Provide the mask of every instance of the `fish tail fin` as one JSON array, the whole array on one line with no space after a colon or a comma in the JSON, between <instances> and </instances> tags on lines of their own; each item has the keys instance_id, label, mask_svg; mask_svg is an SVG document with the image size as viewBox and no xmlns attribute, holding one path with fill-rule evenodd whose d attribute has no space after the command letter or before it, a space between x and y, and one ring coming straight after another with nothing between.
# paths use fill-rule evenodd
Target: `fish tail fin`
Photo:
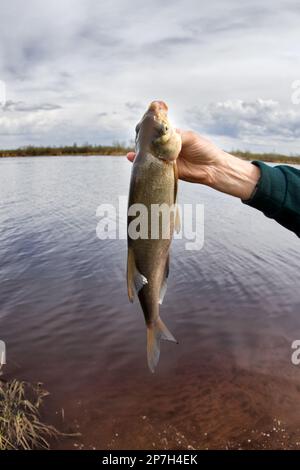
<instances>
[{"instance_id":1,"label":"fish tail fin","mask_svg":"<svg viewBox=\"0 0 300 470\"><path fill-rule=\"evenodd\" d=\"M177 343L177 341L169 330L163 322L159 316L155 323L147 327L147 353L148 365L151 372L154 373L155 368L158 364L160 353L160 340L166 340Z\"/></svg>"}]
</instances>

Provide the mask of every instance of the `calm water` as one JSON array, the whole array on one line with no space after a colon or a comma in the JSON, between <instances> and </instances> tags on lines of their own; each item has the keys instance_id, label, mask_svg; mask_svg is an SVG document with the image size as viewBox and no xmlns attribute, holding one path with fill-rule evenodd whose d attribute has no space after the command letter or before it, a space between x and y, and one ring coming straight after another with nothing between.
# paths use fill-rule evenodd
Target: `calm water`
<instances>
[{"instance_id":1,"label":"calm water","mask_svg":"<svg viewBox=\"0 0 300 470\"><path fill-rule=\"evenodd\" d=\"M126 240L99 240L96 236L96 209L99 204L117 201L118 195L127 195L131 165L122 157L52 157L0 159L0 339L5 340L8 350L7 378L16 377L45 384L50 393L44 413L46 419L66 431L81 431L82 437L52 444L57 448L77 447L106 449L143 448L240 448L297 447L300 441L300 368L291 364L291 341L300 338L300 239L239 201L198 185L180 184L180 202L203 203L205 208L205 243L202 251L186 251L183 239L173 241L169 287L161 311L164 320L180 344L163 343L160 363L155 375L149 374L146 363L145 330L143 317L139 305L128 303L125 280Z\"/></svg>"}]
</instances>

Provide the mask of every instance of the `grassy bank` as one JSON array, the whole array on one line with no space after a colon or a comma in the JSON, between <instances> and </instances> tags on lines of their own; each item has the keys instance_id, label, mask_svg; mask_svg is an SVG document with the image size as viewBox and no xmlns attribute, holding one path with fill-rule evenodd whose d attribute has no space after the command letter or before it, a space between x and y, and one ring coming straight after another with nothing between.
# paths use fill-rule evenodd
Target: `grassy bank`
<instances>
[{"instance_id":1,"label":"grassy bank","mask_svg":"<svg viewBox=\"0 0 300 470\"><path fill-rule=\"evenodd\" d=\"M44 398L48 393L42 389L40 385L34 386L24 382L13 380L9 382L0 381L0 450L16 450L21 449L28 450L41 448L45 449L49 448L48 439L58 438L61 433L52 426L44 423L40 420L40 406Z\"/></svg>"},{"instance_id":2,"label":"grassy bank","mask_svg":"<svg viewBox=\"0 0 300 470\"><path fill-rule=\"evenodd\" d=\"M0 157L12 157L35 156L71 156L82 155L86 156L93 155L107 155L118 156L126 154L129 151L133 149L119 144L109 146L97 145L87 145L79 146L75 144L71 146L55 147L46 146L48 147L35 147L33 146L21 147L17 149L0 150Z\"/></svg>"},{"instance_id":3,"label":"grassy bank","mask_svg":"<svg viewBox=\"0 0 300 470\"><path fill-rule=\"evenodd\" d=\"M133 150L132 148L119 144L109 146L97 145L88 145L88 144L81 146L75 144L71 146L55 147L39 147L29 146L16 149L0 150L0 157L10 157L59 156L77 156L101 155L119 156L124 155L129 151ZM275 163L281 163L300 164L300 156L292 156L274 153L253 153L248 151L244 151L234 150L236 151L231 151L231 153L245 160L258 160Z\"/></svg>"},{"instance_id":4,"label":"grassy bank","mask_svg":"<svg viewBox=\"0 0 300 470\"><path fill-rule=\"evenodd\" d=\"M46 449L50 449L50 441L56 440L63 437L77 437L81 435L80 433L62 433L53 426L46 423L41 420L41 410L44 400L49 394L46 390L44 390L41 383L33 384L15 379L8 381L0 378L0 450L23 450Z\"/></svg>"},{"instance_id":5,"label":"grassy bank","mask_svg":"<svg viewBox=\"0 0 300 470\"><path fill-rule=\"evenodd\" d=\"M238 151L235 151L229 152L245 160L250 160L248 161L257 160L273 163L300 164L300 156L291 156L280 154L268 153L264 153L258 154L246 151L245 152L236 150Z\"/></svg>"}]
</instances>

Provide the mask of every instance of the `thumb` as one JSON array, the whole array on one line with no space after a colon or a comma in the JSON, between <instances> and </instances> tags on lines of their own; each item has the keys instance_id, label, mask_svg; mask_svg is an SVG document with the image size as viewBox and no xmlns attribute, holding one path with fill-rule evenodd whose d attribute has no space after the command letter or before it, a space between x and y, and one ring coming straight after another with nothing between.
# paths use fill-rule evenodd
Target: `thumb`
<instances>
[{"instance_id":1,"label":"thumb","mask_svg":"<svg viewBox=\"0 0 300 470\"><path fill-rule=\"evenodd\" d=\"M135 154L134 152L131 152L127 153L127 159L132 162L133 162L135 158Z\"/></svg>"}]
</instances>

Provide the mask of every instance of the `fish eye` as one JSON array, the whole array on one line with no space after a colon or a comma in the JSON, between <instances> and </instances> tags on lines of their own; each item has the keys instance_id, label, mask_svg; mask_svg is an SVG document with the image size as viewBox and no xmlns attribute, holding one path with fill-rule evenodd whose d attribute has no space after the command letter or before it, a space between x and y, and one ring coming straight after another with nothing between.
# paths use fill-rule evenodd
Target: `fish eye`
<instances>
[{"instance_id":1,"label":"fish eye","mask_svg":"<svg viewBox=\"0 0 300 470\"><path fill-rule=\"evenodd\" d=\"M159 134L162 135L166 134L167 133L169 129L168 125L164 124L161 124L160 128L159 129Z\"/></svg>"},{"instance_id":2,"label":"fish eye","mask_svg":"<svg viewBox=\"0 0 300 470\"><path fill-rule=\"evenodd\" d=\"M164 134L168 132L169 128L170 127L166 124L162 124L162 128L161 130L162 134Z\"/></svg>"}]
</instances>

